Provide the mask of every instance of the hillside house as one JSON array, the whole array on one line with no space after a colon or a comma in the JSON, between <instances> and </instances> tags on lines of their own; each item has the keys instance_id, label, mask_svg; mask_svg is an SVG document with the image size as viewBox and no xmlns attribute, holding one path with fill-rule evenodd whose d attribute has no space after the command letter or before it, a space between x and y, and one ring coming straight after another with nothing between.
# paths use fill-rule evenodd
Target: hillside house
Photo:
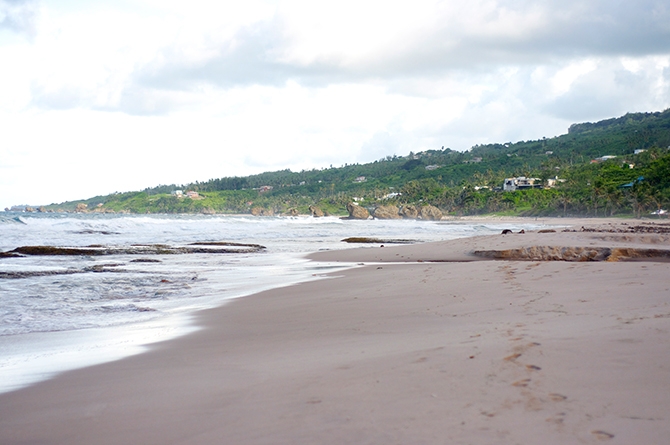
<instances>
[{"instance_id":1,"label":"hillside house","mask_svg":"<svg viewBox=\"0 0 670 445\"><path fill-rule=\"evenodd\" d=\"M541 180L538 178L528 178L524 176L513 178L507 178L504 180L503 189L504 191L508 191L525 190L535 188L542 188Z\"/></svg>"},{"instance_id":2,"label":"hillside house","mask_svg":"<svg viewBox=\"0 0 670 445\"><path fill-rule=\"evenodd\" d=\"M612 155L607 155L597 158L594 159L589 162L593 163L599 163L612 159L616 158L618 156Z\"/></svg>"},{"instance_id":3,"label":"hillside house","mask_svg":"<svg viewBox=\"0 0 670 445\"><path fill-rule=\"evenodd\" d=\"M556 176L555 178L548 178L547 180L546 187L549 188L553 188L557 186L559 184L557 183L562 183L566 181L565 179L560 179Z\"/></svg>"}]
</instances>

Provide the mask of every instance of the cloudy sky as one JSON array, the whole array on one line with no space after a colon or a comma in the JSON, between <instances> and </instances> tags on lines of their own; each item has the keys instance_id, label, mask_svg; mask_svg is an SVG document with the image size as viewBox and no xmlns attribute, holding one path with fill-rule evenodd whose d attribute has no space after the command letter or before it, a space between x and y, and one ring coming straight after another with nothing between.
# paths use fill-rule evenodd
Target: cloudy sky
<instances>
[{"instance_id":1,"label":"cloudy sky","mask_svg":"<svg viewBox=\"0 0 670 445\"><path fill-rule=\"evenodd\" d=\"M0 208L17 204L44 204L148 187L289 168L295 171L376 160L386 156L446 147L464 151L476 144L534 139L564 134L571 123L598 120L638 111L660 111L670 107L670 2L666 0L550 0L340 1L70 0L0 0Z\"/></svg>"}]
</instances>

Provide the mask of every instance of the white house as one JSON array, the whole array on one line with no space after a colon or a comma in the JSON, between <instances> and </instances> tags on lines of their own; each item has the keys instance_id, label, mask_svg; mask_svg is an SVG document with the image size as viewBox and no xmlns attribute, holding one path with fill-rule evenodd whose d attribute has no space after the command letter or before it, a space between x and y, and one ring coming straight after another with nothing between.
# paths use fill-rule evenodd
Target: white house
<instances>
[{"instance_id":1,"label":"white house","mask_svg":"<svg viewBox=\"0 0 670 445\"><path fill-rule=\"evenodd\" d=\"M534 188L541 188L541 180L538 178L528 178L524 176L513 178L507 178L504 180L503 189L505 191L509 191L524 190Z\"/></svg>"}]
</instances>

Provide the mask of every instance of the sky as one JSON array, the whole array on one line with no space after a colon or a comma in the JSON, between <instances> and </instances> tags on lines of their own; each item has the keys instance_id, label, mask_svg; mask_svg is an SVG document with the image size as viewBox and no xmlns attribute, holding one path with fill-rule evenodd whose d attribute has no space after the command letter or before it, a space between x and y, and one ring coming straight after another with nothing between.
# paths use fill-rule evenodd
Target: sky
<instances>
[{"instance_id":1,"label":"sky","mask_svg":"<svg viewBox=\"0 0 670 445\"><path fill-rule=\"evenodd\" d=\"M670 107L670 4L669 0L498 0L326 1L84 0L0 0L0 207L47 204L167 184L181 184L229 176L243 176L288 168L294 171L369 162L389 156L445 147L463 151L477 144L514 142L564 134L571 123L601 120L631 112L661 111Z\"/></svg>"}]
</instances>

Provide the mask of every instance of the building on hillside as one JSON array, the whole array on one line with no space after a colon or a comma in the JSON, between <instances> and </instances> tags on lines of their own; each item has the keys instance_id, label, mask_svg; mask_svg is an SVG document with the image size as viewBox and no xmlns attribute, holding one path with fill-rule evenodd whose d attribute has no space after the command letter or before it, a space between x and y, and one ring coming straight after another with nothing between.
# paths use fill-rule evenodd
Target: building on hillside
<instances>
[{"instance_id":1,"label":"building on hillside","mask_svg":"<svg viewBox=\"0 0 670 445\"><path fill-rule=\"evenodd\" d=\"M468 163L478 163L482 162L482 158L480 157L473 157L472 159L464 160L463 162L467 164Z\"/></svg>"},{"instance_id":2,"label":"building on hillside","mask_svg":"<svg viewBox=\"0 0 670 445\"><path fill-rule=\"evenodd\" d=\"M525 190L535 188L542 188L541 180L538 178L528 178L524 176L513 178L507 178L504 180L503 189L504 191L508 191Z\"/></svg>"},{"instance_id":3,"label":"building on hillside","mask_svg":"<svg viewBox=\"0 0 670 445\"><path fill-rule=\"evenodd\" d=\"M616 158L618 156L612 155L606 155L595 159L591 160L591 163L598 163L606 161L612 159Z\"/></svg>"},{"instance_id":4,"label":"building on hillside","mask_svg":"<svg viewBox=\"0 0 670 445\"><path fill-rule=\"evenodd\" d=\"M557 186L559 182L560 183L563 183L567 180L563 179L559 179L557 176L553 178L548 178L546 183L546 187L549 188L553 188Z\"/></svg>"}]
</instances>

